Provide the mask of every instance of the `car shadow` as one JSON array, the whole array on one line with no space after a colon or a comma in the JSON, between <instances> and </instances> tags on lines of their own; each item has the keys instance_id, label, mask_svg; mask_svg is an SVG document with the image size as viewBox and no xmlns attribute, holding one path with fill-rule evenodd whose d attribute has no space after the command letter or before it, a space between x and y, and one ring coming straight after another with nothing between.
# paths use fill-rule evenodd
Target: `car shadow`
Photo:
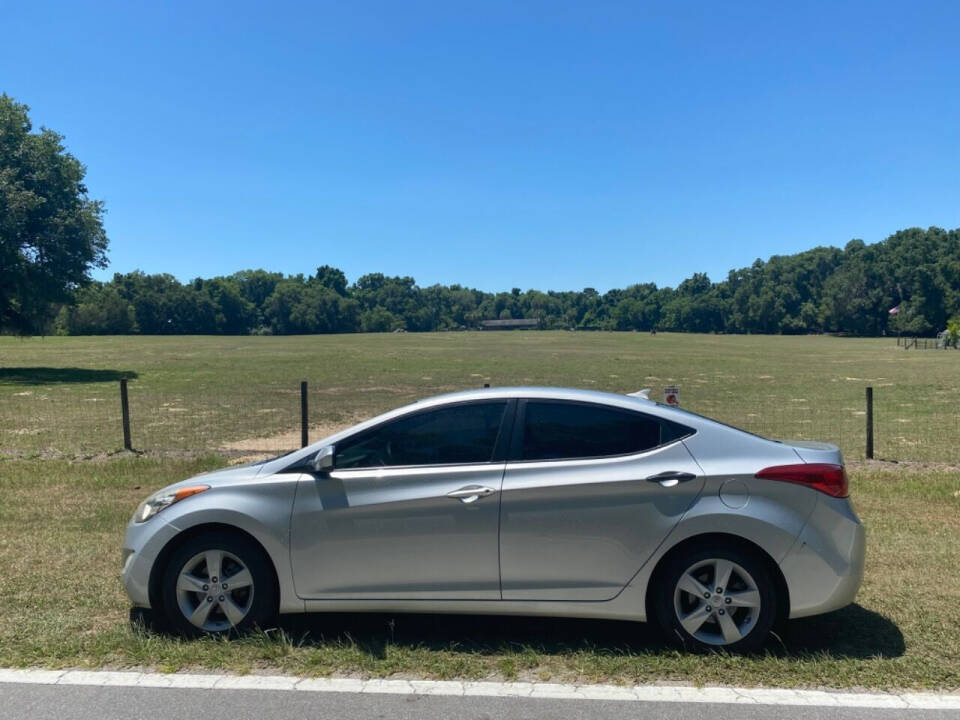
<instances>
[{"instance_id":1,"label":"car shadow","mask_svg":"<svg viewBox=\"0 0 960 720\"><path fill-rule=\"evenodd\" d=\"M338 643L351 644L374 657L384 658L388 645L431 650L451 650L484 654L529 650L548 655L580 651L630 655L674 650L653 624L624 621L505 616L452 615L422 615L387 613L315 613L281 616L279 627L299 646L317 646ZM877 658L902 656L905 650L904 638L896 625L883 616L856 604L826 615L788 622L781 631L773 635L761 652L789 659L802 659L811 655L841 658Z\"/></svg>"},{"instance_id":2,"label":"car shadow","mask_svg":"<svg viewBox=\"0 0 960 720\"><path fill-rule=\"evenodd\" d=\"M790 655L828 654L835 657L848 658L892 658L902 656L905 652L905 643L903 635L895 623L888 618L857 604L853 604L841 609L827 614L794 620L786 623L782 637L784 650Z\"/></svg>"},{"instance_id":3,"label":"car shadow","mask_svg":"<svg viewBox=\"0 0 960 720\"><path fill-rule=\"evenodd\" d=\"M133 371L123 371L108 369L98 369L67 367L0 367L0 384L33 385L41 385L71 383L91 383L117 381L123 379L135 379L139 375Z\"/></svg>"}]
</instances>

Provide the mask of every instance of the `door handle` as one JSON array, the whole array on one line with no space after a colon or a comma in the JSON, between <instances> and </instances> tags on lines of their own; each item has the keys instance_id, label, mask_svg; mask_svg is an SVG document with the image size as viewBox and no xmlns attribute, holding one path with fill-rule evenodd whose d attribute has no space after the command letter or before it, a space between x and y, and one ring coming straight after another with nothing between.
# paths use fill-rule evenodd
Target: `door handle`
<instances>
[{"instance_id":1,"label":"door handle","mask_svg":"<svg viewBox=\"0 0 960 720\"><path fill-rule=\"evenodd\" d=\"M480 498L488 496L496 492L494 489L488 487L476 485L471 485L447 493L447 498L458 499L465 504L469 504L474 502Z\"/></svg>"},{"instance_id":2,"label":"door handle","mask_svg":"<svg viewBox=\"0 0 960 720\"><path fill-rule=\"evenodd\" d=\"M659 483L661 486L667 488L676 486L680 483L695 479L697 476L691 473L680 471L666 471L645 478L647 481Z\"/></svg>"}]
</instances>

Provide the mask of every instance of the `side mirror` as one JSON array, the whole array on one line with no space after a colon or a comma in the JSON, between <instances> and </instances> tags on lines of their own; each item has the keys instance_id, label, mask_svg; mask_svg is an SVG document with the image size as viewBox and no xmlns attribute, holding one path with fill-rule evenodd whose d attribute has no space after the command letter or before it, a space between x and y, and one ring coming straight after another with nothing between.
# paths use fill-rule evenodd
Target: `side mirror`
<instances>
[{"instance_id":1,"label":"side mirror","mask_svg":"<svg viewBox=\"0 0 960 720\"><path fill-rule=\"evenodd\" d=\"M332 445L322 447L309 462L310 466L314 473L324 474L328 473L333 469L334 465L335 447Z\"/></svg>"}]
</instances>

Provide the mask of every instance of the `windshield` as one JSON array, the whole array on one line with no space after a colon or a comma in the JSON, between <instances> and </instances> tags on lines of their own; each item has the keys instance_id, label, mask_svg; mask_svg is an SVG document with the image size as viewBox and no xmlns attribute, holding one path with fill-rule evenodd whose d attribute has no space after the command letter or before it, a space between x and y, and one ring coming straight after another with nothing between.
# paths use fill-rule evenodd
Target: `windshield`
<instances>
[{"instance_id":1,"label":"windshield","mask_svg":"<svg viewBox=\"0 0 960 720\"><path fill-rule=\"evenodd\" d=\"M232 467L238 468L255 467L283 458L297 451L295 450L291 450L276 456L268 457L263 459L237 465Z\"/></svg>"}]
</instances>

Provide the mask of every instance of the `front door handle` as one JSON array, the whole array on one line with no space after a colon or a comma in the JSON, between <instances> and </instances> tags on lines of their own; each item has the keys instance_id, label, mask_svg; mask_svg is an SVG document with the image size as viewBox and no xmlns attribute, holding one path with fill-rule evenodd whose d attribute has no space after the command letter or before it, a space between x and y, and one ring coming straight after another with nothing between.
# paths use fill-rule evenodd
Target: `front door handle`
<instances>
[{"instance_id":1,"label":"front door handle","mask_svg":"<svg viewBox=\"0 0 960 720\"><path fill-rule=\"evenodd\" d=\"M494 489L488 487L476 485L470 485L447 493L447 497L454 499L458 499L465 504L469 504L478 500L479 498L489 496L496 492Z\"/></svg>"},{"instance_id":2,"label":"front door handle","mask_svg":"<svg viewBox=\"0 0 960 720\"><path fill-rule=\"evenodd\" d=\"M691 473L680 471L666 471L645 478L647 481L659 483L664 488L674 487L680 483L695 479L697 476Z\"/></svg>"}]
</instances>

